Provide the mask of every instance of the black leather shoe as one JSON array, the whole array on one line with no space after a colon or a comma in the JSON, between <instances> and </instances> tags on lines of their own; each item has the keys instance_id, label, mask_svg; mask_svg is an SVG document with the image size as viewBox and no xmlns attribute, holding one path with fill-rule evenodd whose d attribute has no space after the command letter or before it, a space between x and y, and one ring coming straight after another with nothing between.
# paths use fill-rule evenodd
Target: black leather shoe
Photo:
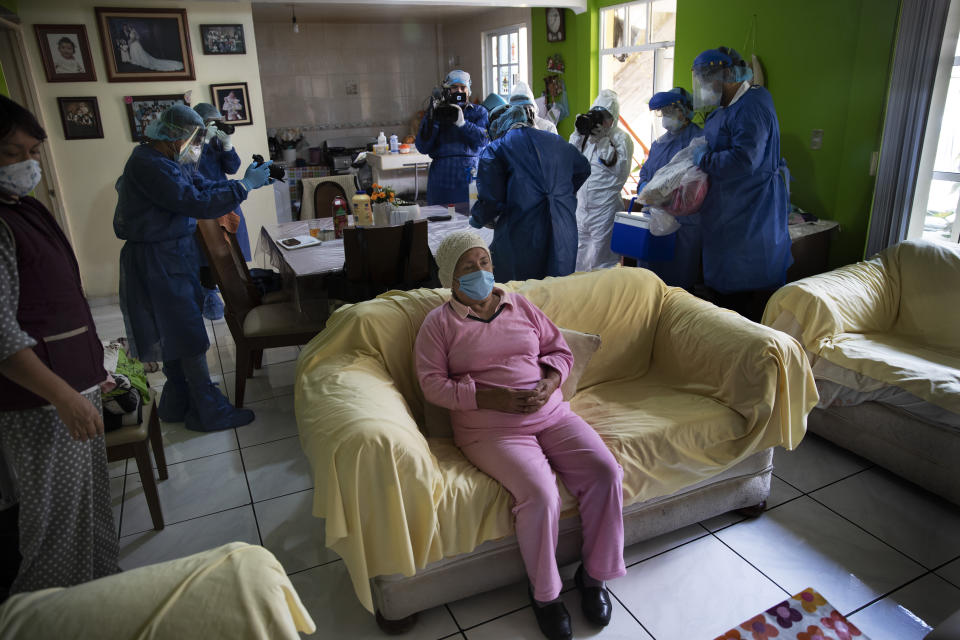
<instances>
[{"instance_id":1,"label":"black leather shoe","mask_svg":"<svg viewBox=\"0 0 960 640\"><path fill-rule=\"evenodd\" d=\"M537 622L542 633L549 640L571 640L573 636L569 614L561 600L542 607L538 605L533 596L532 591L528 587L528 593Z\"/></svg>"},{"instance_id":2,"label":"black leather shoe","mask_svg":"<svg viewBox=\"0 0 960 640\"><path fill-rule=\"evenodd\" d=\"M583 580L584 569L582 563L575 574L575 583L581 595L582 610L588 621L601 626L605 626L611 621L612 606L608 591L601 587L588 587L584 585Z\"/></svg>"}]
</instances>

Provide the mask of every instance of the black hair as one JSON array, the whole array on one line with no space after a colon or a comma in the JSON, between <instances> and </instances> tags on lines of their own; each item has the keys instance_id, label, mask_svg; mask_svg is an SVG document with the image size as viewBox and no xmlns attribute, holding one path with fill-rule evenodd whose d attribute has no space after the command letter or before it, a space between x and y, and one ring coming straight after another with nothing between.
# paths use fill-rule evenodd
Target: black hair
<instances>
[{"instance_id":1,"label":"black hair","mask_svg":"<svg viewBox=\"0 0 960 640\"><path fill-rule=\"evenodd\" d=\"M46 132L32 113L16 102L0 94L0 140L4 140L19 129L39 140L45 140L47 136Z\"/></svg>"},{"instance_id":2,"label":"black hair","mask_svg":"<svg viewBox=\"0 0 960 640\"><path fill-rule=\"evenodd\" d=\"M66 43L71 44L76 50L76 47L73 42L69 37L63 36L58 42L58 46L64 43Z\"/></svg>"}]
</instances>

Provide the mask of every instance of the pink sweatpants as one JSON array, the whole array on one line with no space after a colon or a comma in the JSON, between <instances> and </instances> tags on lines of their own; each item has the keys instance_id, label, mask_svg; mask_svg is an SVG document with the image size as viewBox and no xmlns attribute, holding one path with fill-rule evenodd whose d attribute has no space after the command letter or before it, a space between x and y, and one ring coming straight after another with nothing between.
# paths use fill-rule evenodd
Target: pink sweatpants
<instances>
[{"instance_id":1,"label":"pink sweatpants","mask_svg":"<svg viewBox=\"0 0 960 640\"><path fill-rule=\"evenodd\" d=\"M558 598L562 585L556 561L556 551L561 501L553 471L557 473L566 487L578 501L583 539L582 556L586 572L595 579L606 581L626 574L623 558L622 469L596 432L564 403L555 410L543 427L531 433L530 427L524 427L521 434L496 436L462 446L462 451L474 465L501 483L514 497L515 528L522 557L537 600L548 601Z\"/></svg>"}]
</instances>

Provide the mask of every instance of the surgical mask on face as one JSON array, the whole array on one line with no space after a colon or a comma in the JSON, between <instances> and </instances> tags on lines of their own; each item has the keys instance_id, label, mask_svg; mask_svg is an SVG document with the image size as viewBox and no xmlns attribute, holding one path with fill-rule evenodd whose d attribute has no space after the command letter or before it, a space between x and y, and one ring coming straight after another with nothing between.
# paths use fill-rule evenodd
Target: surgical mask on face
<instances>
[{"instance_id":1,"label":"surgical mask on face","mask_svg":"<svg viewBox=\"0 0 960 640\"><path fill-rule=\"evenodd\" d=\"M720 104L722 95L721 92L710 85L701 87L699 94L699 102L701 106L716 106Z\"/></svg>"},{"instance_id":2,"label":"surgical mask on face","mask_svg":"<svg viewBox=\"0 0 960 640\"><path fill-rule=\"evenodd\" d=\"M185 164L198 163L201 155L201 147L197 145L190 145L181 155L179 160L181 164Z\"/></svg>"},{"instance_id":3,"label":"surgical mask on face","mask_svg":"<svg viewBox=\"0 0 960 640\"><path fill-rule=\"evenodd\" d=\"M467 296L473 300L481 301L486 299L492 292L494 284L494 277L491 272L483 270L478 270L459 278L459 286L461 291Z\"/></svg>"},{"instance_id":4,"label":"surgical mask on face","mask_svg":"<svg viewBox=\"0 0 960 640\"><path fill-rule=\"evenodd\" d=\"M39 162L33 158L24 161L0 167L0 189L16 196L23 197L30 193L39 183L41 179L41 168Z\"/></svg>"},{"instance_id":5,"label":"surgical mask on face","mask_svg":"<svg viewBox=\"0 0 960 640\"><path fill-rule=\"evenodd\" d=\"M664 115L661 122L663 127L668 131L673 132L677 131L683 127L683 121L678 118L674 116L668 115Z\"/></svg>"}]
</instances>

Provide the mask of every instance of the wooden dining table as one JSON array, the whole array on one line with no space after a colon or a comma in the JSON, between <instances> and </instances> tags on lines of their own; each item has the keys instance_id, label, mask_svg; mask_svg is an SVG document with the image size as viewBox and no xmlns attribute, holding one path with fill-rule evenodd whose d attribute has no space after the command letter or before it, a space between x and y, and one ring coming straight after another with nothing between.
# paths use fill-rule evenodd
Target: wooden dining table
<instances>
[{"instance_id":1,"label":"wooden dining table","mask_svg":"<svg viewBox=\"0 0 960 640\"><path fill-rule=\"evenodd\" d=\"M281 240L300 235L309 235L309 221L288 222L262 226L254 254L254 262L266 268L273 267L279 271L284 281L284 288L291 291L293 302L303 311L308 303L326 299L325 276L342 273L345 259L343 240L333 238L333 218L321 218L311 222L321 224L320 243L306 247L289 249L280 244ZM427 233L429 250L435 256L439 246L446 236L456 231L473 230L489 244L493 241L493 229L474 229L468 225L468 216L461 213L454 213L449 221L428 221ZM422 206L417 219L447 214L446 206ZM456 207L462 211L465 207Z\"/></svg>"}]
</instances>

